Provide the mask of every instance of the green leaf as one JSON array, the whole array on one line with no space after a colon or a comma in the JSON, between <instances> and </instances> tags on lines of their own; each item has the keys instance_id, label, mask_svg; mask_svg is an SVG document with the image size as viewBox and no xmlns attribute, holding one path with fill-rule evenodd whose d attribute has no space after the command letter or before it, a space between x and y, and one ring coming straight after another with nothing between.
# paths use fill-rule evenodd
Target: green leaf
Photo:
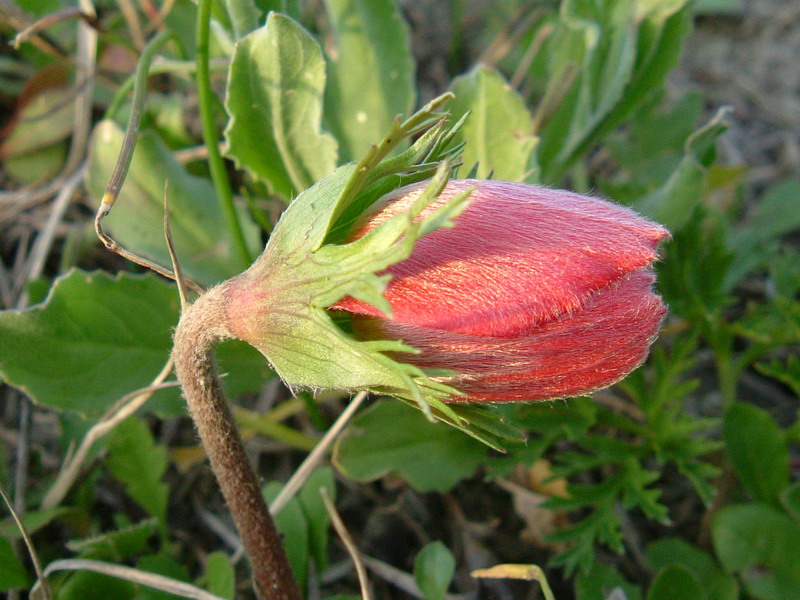
<instances>
[{"instance_id":1,"label":"green leaf","mask_svg":"<svg viewBox=\"0 0 800 600\"><path fill-rule=\"evenodd\" d=\"M782 503L788 512L796 521L800 521L800 482L794 484L785 490L781 497Z\"/></svg>"},{"instance_id":2,"label":"green leaf","mask_svg":"<svg viewBox=\"0 0 800 600\"><path fill-rule=\"evenodd\" d=\"M11 129L4 134L4 139L0 148L0 159L4 160L46 148L65 139L71 134L74 121L73 116L75 103L73 97L73 90L63 87L51 87L29 99L10 123ZM47 85L47 82L39 81L39 84Z\"/></svg>"},{"instance_id":3,"label":"green leaf","mask_svg":"<svg viewBox=\"0 0 800 600\"><path fill-rule=\"evenodd\" d=\"M705 325L711 316L715 315L732 300L725 288L725 279L733 256L725 245L724 235L726 230L716 222L707 223L700 210L682 229L673 233L673 239L664 247L664 259L656 265L658 276L658 286L671 310L676 314L700 324Z\"/></svg>"},{"instance_id":4,"label":"green leaf","mask_svg":"<svg viewBox=\"0 0 800 600\"><path fill-rule=\"evenodd\" d=\"M50 146L32 151L28 153L7 158L2 163L6 175L22 185L35 185L54 177L59 173L66 157L66 143L59 142Z\"/></svg>"},{"instance_id":5,"label":"green leaf","mask_svg":"<svg viewBox=\"0 0 800 600\"><path fill-rule=\"evenodd\" d=\"M733 405L726 414L724 424L724 436L728 457L732 466L745 488L755 500L780 506L780 494L789 486L789 456L782 430L764 410L752 405L739 402Z\"/></svg>"},{"instance_id":6,"label":"green leaf","mask_svg":"<svg viewBox=\"0 0 800 600\"><path fill-rule=\"evenodd\" d=\"M656 576L647 596L647 600L674 600L678 598L682 600L705 600L705 595L699 581L691 571L684 567L677 564L672 564L663 568Z\"/></svg>"},{"instance_id":7,"label":"green leaf","mask_svg":"<svg viewBox=\"0 0 800 600\"><path fill-rule=\"evenodd\" d=\"M608 195L618 200L626 199L629 204L642 194L640 190L651 189L663 183L674 170L684 153L686 141L695 130L704 107L704 99L697 93L687 93L665 108L660 102L637 112L636 116L625 129L616 132L604 142L604 148L610 152L613 158L622 168L627 179L620 183L620 173L613 174L612 189L622 187L625 197L615 190Z\"/></svg>"},{"instance_id":8,"label":"green leaf","mask_svg":"<svg viewBox=\"0 0 800 600\"><path fill-rule=\"evenodd\" d=\"M632 3L628 0L602 5L584 0L567 0L561 3L556 28L549 42L548 73L548 89L543 96L552 96L554 89L564 88L570 81L570 73L574 73L575 81L542 132L542 159L547 181L559 178L559 172L571 163L619 100L628 81L636 59L636 43Z\"/></svg>"},{"instance_id":9,"label":"green leaf","mask_svg":"<svg viewBox=\"0 0 800 600\"><path fill-rule=\"evenodd\" d=\"M321 467L313 472L307 479L298 495L299 500L308 525L310 550L315 562L317 573L324 573L327 568L329 517L322 498L321 491L324 488L334 503L336 498L336 490L333 470L329 467Z\"/></svg>"},{"instance_id":10,"label":"green leaf","mask_svg":"<svg viewBox=\"0 0 800 600\"><path fill-rule=\"evenodd\" d=\"M696 13L702 15L743 15L746 8L745 0L697 0L694 7Z\"/></svg>"},{"instance_id":11,"label":"green leaf","mask_svg":"<svg viewBox=\"0 0 800 600\"><path fill-rule=\"evenodd\" d=\"M66 544L69 549L80 554L81 558L119 562L144 553L149 550L149 540L156 532L158 528L158 522L155 518L145 520L130 526L89 538L78 540L71 540Z\"/></svg>"},{"instance_id":12,"label":"green leaf","mask_svg":"<svg viewBox=\"0 0 800 600\"><path fill-rule=\"evenodd\" d=\"M205 574L206 580L206 586L209 592L228 600L234 600L235 594L235 572L230 560L223 552L213 552L208 557Z\"/></svg>"},{"instance_id":13,"label":"green leaf","mask_svg":"<svg viewBox=\"0 0 800 600\"><path fill-rule=\"evenodd\" d=\"M636 14L635 19L638 24L635 66L622 98L604 124L605 131L620 124L653 96L659 93L668 73L679 61L684 39L692 30L692 16L688 0L647 0L635 3Z\"/></svg>"},{"instance_id":14,"label":"green leaf","mask_svg":"<svg viewBox=\"0 0 800 600\"><path fill-rule=\"evenodd\" d=\"M232 24L235 40L239 40L259 26L259 21L261 17L261 11L257 5L256 0L225 0L226 8Z\"/></svg>"},{"instance_id":15,"label":"green leaf","mask_svg":"<svg viewBox=\"0 0 800 600\"><path fill-rule=\"evenodd\" d=\"M782 296L786 298L792 298L800 295L800 252L788 245L785 245L780 247L778 252L770 258L769 270L770 276L774 282L775 291L778 296Z\"/></svg>"},{"instance_id":16,"label":"green leaf","mask_svg":"<svg viewBox=\"0 0 800 600\"><path fill-rule=\"evenodd\" d=\"M748 306L744 316L733 325L733 330L739 335L767 348L772 347L785 346L800 343L800 300L776 296L766 303L752 304ZM787 366L791 367L792 361L787 359Z\"/></svg>"},{"instance_id":17,"label":"green leaf","mask_svg":"<svg viewBox=\"0 0 800 600\"><path fill-rule=\"evenodd\" d=\"M66 507L58 507L52 509L27 511L21 517L26 530L31 535L41 528L46 526L56 519L69 513L73 509ZM21 537L21 533L16 522L11 516L0 521L0 538L11 540Z\"/></svg>"},{"instance_id":18,"label":"green leaf","mask_svg":"<svg viewBox=\"0 0 800 600\"><path fill-rule=\"evenodd\" d=\"M611 600L606 591L618 588L623 591L625 600L638 600L642 597L639 587L630 583L612 566L594 560L589 569L579 571L575 584L576 600Z\"/></svg>"},{"instance_id":19,"label":"green leaf","mask_svg":"<svg viewBox=\"0 0 800 600\"><path fill-rule=\"evenodd\" d=\"M786 179L771 186L758 200L752 212L742 225L732 229L728 246L735 251L736 259L732 267L732 273L729 279L733 285L750 272L765 266L772 266L780 257L775 256L777 243L782 237L800 228L800 213L797 209L797 199L800 194L800 179ZM795 259L795 271L797 271Z\"/></svg>"},{"instance_id":20,"label":"green leaf","mask_svg":"<svg viewBox=\"0 0 800 600\"><path fill-rule=\"evenodd\" d=\"M143 421L134 416L119 424L109 437L108 444L109 455L106 460L107 466L116 479L124 484L127 494L132 498L152 516L157 518L162 527L166 530L166 515L169 492L169 486L161 480L168 466L167 449L156 444L148 427Z\"/></svg>"},{"instance_id":21,"label":"green leaf","mask_svg":"<svg viewBox=\"0 0 800 600\"><path fill-rule=\"evenodd\" d=\"M425 600L443 600L454 575L456 562L448 548L439 541L428 543L418 554L414 564L414 577L418 587L422 592Z\"/></svg>"},{"instance_id":22,"label":"green leaf","mask_svg":"<svg viewBox=\"0 0 800 600\"><path fill-rule=\"evenodd\" d=\"M760 197L747 221L732 239L732 243L738 248L738 242L744 242L746 238L755 238L758 242L763 243L777 239L800 228L800 213L797 209L797 200L800 195L800 179L786 179L773 185Z\"/></svg>"},{"instance_id":23,"label":"green leaf","mask_svg":"<svg viewBox=\"0 0 800 600\"><path fill-rule=\"evenodd\" d=\"M116 600L132 600L136 594L136 586L131 582L107 575L88 571L78 571L69 575L67 581L58 589L57 600L108 600L112 598Z\"/></svg>"},{"instance_id":24,"label":"green leaf","mask_svg":"<svg viewBox=\"0 0 800 600\"><path fill-rule=\"evenodd\" d=\"M227 154L236 164L267 184L277 193L289 199L334 170L336 161L336 141L329 135L320 132L323 92L325 85L325 65L319 46L306 30L288 17L271 12L265 25L249 34L237 43L229 73L226 106L231 118L225 131Z\"/></svg>"},{"instance_id":25,"label":"green leaf","mask_svg":"<svg viewBox=\"0 0 800 600\"><path fill-rule=\"evenodd\" d=\"M556 90L568 91L542 130L541 159L544 181L558 183L567 169L584 155L590 146L624 121L662 88L667 72L677 63L682 39L690 30L690 12L685 8L686 0L635 2L628 0L598 3L585 0L569 0L561 4L556 29L547 46L547 87L543 97L552 96Z\"/></svg>"},{"instance_id":26,"label":"green leaf","mask_svg":"<svg viewBox=\"0 0 800 600\"><path fill-rule=\"evenodd\" d=\"M329 53L330 82L325 97L325 121L341 143L341 161L357 160L369 150L371 145L378 142L397 116L409 114L415 103L415 87L414 66L409 43L409 30L394 0L325 0L333 32L334 46Z\"/></svg>"},{"instance_id":27,"label":"green leaf","mask_svg":"<svg viewBox=\"0 0 800 600\"><path fill-rule=\"evenodd\" d=\"M143 133L139 137L127 177L112 211L104 222L111 236L128 250L151 259L163 266L170 266L171 262L164 237L164 194L168 196L171 219L170 224L175 248L186 276L203 284L213 284L235 275L245 267L238 259L211 182L207 179L190 175L183 165L178 162L160 138L151 133ZM107 120L97 124L92 138L87 186L97 200L102 196L113 171L123 138L123 132L114 122ZM238 214L248 245L256 255L262 248L259 230L242 207Z\"/></svg>"},{"instance_id":28,"label":"green leaf","mask_svg":"<svg viewBox=\"0 0 800 600\"><path fill-rule=\"evenodd\" d=\"M444 492L450 489L460 480L471 475L486 458L486 448L453 428L428 422L422 414L399 402L383 400L376 403L354 418L346 434L338 440L334 450L333 460L336 466L350 477L360 481L372 481L391 473L405 477L413 488L423 492L434 491Z\"/></svg>"},{"instance_id":29,"label":"green leaf","mask_svg":"<svg viewBox=\"0 0 800 600\"><path fill-rule=\"evenodd\" d=\"M595 401L589 398L575 398L565 402L546 402L522 403L514 406L513 421L519 425L546 434L551 432L569 439L579 439L586 435L590 428L596 423L598 416L598 407Z\"/></svg>"},{"instance_id":30,"label":"green leaf","mask_svg":"<svg viewBox=\"0 0 800 600\"><path fill-rule=\"evenodd\" d=\"M56 280L45 303L22 311L5 311L0 313L0 372L8 383L26 392L35 402L59 410L70 410L88 417L99 416L124 395L149 384L167 360L171 347L171 330L177 320L178 298L172 286L153 276L140 276L121 273L113 277L104 273L90 273L73 270Z\"/></svg>"},{"instance_id":31,"label":"green leaf","mask_svg":"<svg viewBox=\"0 0 800 600\"><path fill-rule=\"evenodd\" d=\"M455 97L451 104L452 119L456 120L470 112L459 136L466 144L463 155L463 165L468 169L478 166L476 177L482 179L491 178L508 181L538 181L538 167L535 154L538 137L532 134L533 125L531 117L522 97L512 88L499 72L484 65L479 65L469 73L456 78L451 87Z\"/></svg>"},{"instance_id":32,"label":"green leaf","mask_svg":"<svg viewBox=\"0 0 800 600\"><path fill-rule=\"evenodd\" d=\"M665 183L655 191L636 203L636 208L654 220L665 225L670 230L677 230L687 223L692 216L700 198L702 198L706 183L706 176L708 169L714 162L716 140L728 127L723 120L730 109L723 108L705 125L692 134L686 141L683 158L676 169Z\"/></svg>"},{"instance_id":33,"label":"green leaf","mask_svg":"<svg viewBox=\"0 0 800 600\"><path fill-rule=\"evenodd\" d=\"M28 588L31 583L31 578L24 566L17 557L11 543L7 540L0 537L0 566L0 591L7 591L11 589Z\"/></svg>"},{"instance_id":34,"label":"green leaf","mask_svg":"<svg viewBox=\"0 0 800 600\"><path fill-rule=\"evenodd\" d=\"M222 384L227 396L231 398L238 398L244 394L257 392L274 376L264 358L255 348L238 340L226 340L216 348L216 355L220 373L224 375L222 379Z\"/></svg>"},{"instance_id":35,"label":"green leaf","mask_svg":"<svg viewBox=\"0 0 800 600\"><path fill-rule=\"evenodd\" d=\"M137 563L137 567L139 570L157 574L170 578L174 580L187 583L191 581L190 575L186 567L182 564L178 562L168 554L162 553L143 556ZM138 587L136 600L173 600L177 597L172 594L143 585Z\"/></svg>"},{"instance_id":36,"label":"green leaf","mask_svg":"<svg viewBox=\"0 0 800 600\"><path fill-rule=\"evenodd\" d=\"M302 588L307 586L310 558L309 527L300 501L297 497L293 497L274 518L276 527L281 534L286 552L295 578ZM283 486L277 482L269 482L262 490L265 497L269 503L277 496Z\"/></svg>"},{"instance_id":37,"label":"green leaf","mask_svg":"<svg viewBox=\"0 0 800 600\"><path fill-rule=\"evenodd\" d=\"M695 577L697 581L703 582L704 600L737 600L739 596L738 584L733 577L724 573L708 553L682 539L673 537L659 539L647 546L646 555L650 566L657 571L661 571L670 565L679 565L689 570Z\"/></svg>"},{"instance_id":38,"label":"green leaf","mask_svg":"<svg viewBox=\"0 0 800 600\"><path fill-rule=\"evenodd\" d=\"M303 15L304 6L303 5L303 0L256 0L258 5L265 13L269 13L271 11L287 15L299 22Z\"/></svg>"},{"instance_id":39,"label":"green leaf","mask_svg":"<svg viewBox=\"0 0 800 600\"><path fill-rule=\"evenodd\" d=\"M796 561L800 553L800 525L775 508L764 504L754 504L728 506L717 513L712 523L712 538L716 553L723 566L728 572L738 574L742 579L750 595L760 600L797 600L800 596L800 562Z\"/></svg>"}]
</instances>

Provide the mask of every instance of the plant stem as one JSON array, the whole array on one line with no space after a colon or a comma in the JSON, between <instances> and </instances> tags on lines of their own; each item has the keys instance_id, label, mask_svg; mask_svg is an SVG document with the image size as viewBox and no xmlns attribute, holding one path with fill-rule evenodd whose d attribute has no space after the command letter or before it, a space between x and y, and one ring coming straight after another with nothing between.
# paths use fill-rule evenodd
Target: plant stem
<instances>
[{"instance_id":1,"label":"plant stem","mask_svg":"<svg viewBox=\"0 0 800 600\"><path fill-rule=\"evenodd\" d=\"M141 55L135 76L134 92L132 102L131 114L116 165L102 200L103 205L113 206L130 167L146 96L150 65L154 56L164 43L174 35L169 30L160 33L148 43ZM116 107L112 106L115 112Z\"/></svg>"},{"instance_id":2,"label":"plant stem","mask_svg":"<svg viewBox=\"0 0 800 600\"><path fill-rule=\"evenodd\" d=\"M209 291L183 312L175 334L173 356L176 372L191 414L252 566L254 585L257 596L263 600L302 600L282 543L258 484L257 477L247 459L240 436L220 383L214 358L214 345L231 336L224 325L225 289L224 284Z\"/></svg>"},{"instance_id":3,"label":"plant stem","mask_svg":"<svg viewBox=\"0 0 800 600\"><path fill-rule=\"evenodd\" d=\"M249 266L253 259L247 247L242 229L234 205L232 191L218 145L218 138L214 120L213 107L213 93L210 80L209 55L209 40L211 0L200 0L197 20L196 39L196 59L197 63L196 78L199 100L199 105L204 141L208 151L209 168L218 198L234 244L244 267Z\"/></svg>"}]
</instances>

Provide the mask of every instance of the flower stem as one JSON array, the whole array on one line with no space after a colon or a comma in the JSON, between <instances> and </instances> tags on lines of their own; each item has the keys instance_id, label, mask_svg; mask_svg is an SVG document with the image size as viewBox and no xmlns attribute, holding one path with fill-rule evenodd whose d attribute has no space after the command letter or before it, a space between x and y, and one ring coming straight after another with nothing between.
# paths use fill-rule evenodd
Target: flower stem
<instances>
[{"instance_id":1,"label":"flower stem","mask_svg":"<svg viewBox=\"0 0 800 600\"><path fill-rule=\"evenodd\" d=\"M257 477L247 459L239 433L219 380L214 359L214 345L231 336L223 324L224 306L224 285L209 291L184 311L175 333L173 356L176 372L191 414L251 564L256 595L263 600L302 600L282 543L258 484Z\"/></svg>"},{"instance_id":2,"label":"flower stem","mask_svg":"<svg viewBox=\"0 0 800 600\"><path fill-rule=\"evenodd\" d=\"M236 250L245 266L249 266L253 259L246 244L241 226L234 205L232 191L218 145L218 138L214 120L213 107L213 93L210 81L209 54L209 44L211 0L200 0L197 20L196 37L196 59L197 63L196 78L204 142L208 151L208 159L210 171L217 195Z\"/></svg>"}]
</instances>

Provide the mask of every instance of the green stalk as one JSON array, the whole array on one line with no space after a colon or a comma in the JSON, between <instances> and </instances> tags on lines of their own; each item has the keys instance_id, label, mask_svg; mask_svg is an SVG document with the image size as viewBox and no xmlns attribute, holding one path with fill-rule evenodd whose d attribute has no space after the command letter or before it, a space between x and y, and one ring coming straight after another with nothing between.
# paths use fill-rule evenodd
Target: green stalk
<instances>
[{"instance_id":1,"label":"green stalk","mask_svg":"<svg viewBox=\"0 0 800 600\"><path fill-rule=\"evenodd\" d=\"M716 321L709 324L710 333L708 337L709 343L713 350L719 383L723 412L727 412L736 400L736 391L739 373L737 371L733 355L733 336L725 329L726 325L718 317Z\"/></svg>"},{"instance_id":2,"label":"green stalk","mask_svg":"<svg viewBox=\"0 0 800 600\"><path fill-rule=\"evenodd\" d=\"M199 6L196 33L197 42L196 55L197 66L196 77L199 99L199 106L204 140L208 153L208 161L212 179L223 213L237 252L245 268L254 260L247 247L244 236L234 205L232 192L223 160L218 147L218 138L214 120L213 108L214 98L210 80L209 55L209 45L211 0L199 0Z\"/></svg>"},{"instance_id":3,"label":"green stalk","mask_svg":"<svg viewBox=\"0 0 800 600\"><path fill-rule=\"evenodd\" d=\"M293 448L309 452L316 446L319 439L305 435L272 419L268 415L264 415L236 406L233 409L234 415L239 426L248 429L285 444Z\"/></svg>"},{"instance_id":4,"label":"green stalk","mask_svg":"<svg viewBox=\"0 0 800 600\"><path fill-rule=\"evenodd\" d=\"M151 66L148 72L148 76L163 74L186 74L192 76L196 73L197 66L195 61L169 60L165 60ZM133 74L120 86L106 111L105 118L110 119L114 119L121 108L130 91L134 88L137 80L137 75ZM219 61L210 65L211 70L223 70L227 69L229 63L226 61Z\"/></svg>"}]
</instances>

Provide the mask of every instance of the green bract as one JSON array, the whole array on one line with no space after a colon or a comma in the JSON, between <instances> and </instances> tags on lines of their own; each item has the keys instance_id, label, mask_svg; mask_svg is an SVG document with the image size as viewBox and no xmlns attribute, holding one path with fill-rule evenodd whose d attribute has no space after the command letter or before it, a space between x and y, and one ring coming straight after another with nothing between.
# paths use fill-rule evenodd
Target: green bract
<instances>
[{"instance_id":1,"label":"green bract","mask_svg":"<svg viewBox=\"0 0 800 600\"><path fill-rule=\"evenodd\" d=\"M263 254L248 270L218 287L198 302L219 303L224 306L226 325L231 334L250 343L262 353L285 382L292 388L328 388L352 391L365 390L391 394L414 404L431 419L436 417L458 427L468 427L456 408L446 405L443 400L460 392L430 379L434 375L389 357L386 353L408 353L416 350L398 341L357 341L339 326L327 309L347 295L372 304L388 314L391 310L383 295L389 276L379 274L389 266L409 257L418 238L440 227L451 227L454 219L466 206L470 190L458 195L424 218L419 218L423 210L437 199L450 175L452 162L458 158L461 147L453 138L462 121L448 127L439 108L451 97L447 94L431 102L405 122L396 121L388 134L359 163L342 166L300 195L291 204L276 227ZM356 241L343 243L342 238L357 217L380 197L399 186L430 178L430 183L411 210L386 221ZM418 141L401 153L389 158L391 151L410 137L419 135ZM471 428L469 432L489 443L490 439L484 426Z\"/></svg>"}]
</instances>

